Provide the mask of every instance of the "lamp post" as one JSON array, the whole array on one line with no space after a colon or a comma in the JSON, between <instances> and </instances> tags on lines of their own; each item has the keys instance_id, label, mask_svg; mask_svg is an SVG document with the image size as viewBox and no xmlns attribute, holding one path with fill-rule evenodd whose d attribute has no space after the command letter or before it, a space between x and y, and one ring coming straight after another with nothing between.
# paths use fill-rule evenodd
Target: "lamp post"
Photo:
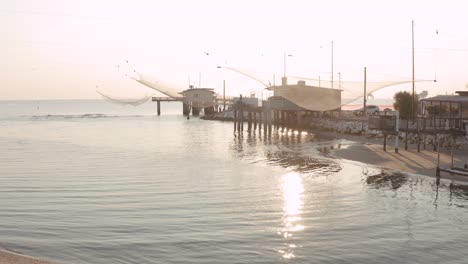
<instances>
[{"instance_id":1,"label":"lamp post","mask_svg":"<svg viewBox=\"0 0 468 264\"><path fill-rule=\"evenodd\" d=\"M293 57L293 55L289 54L288 55L285 51L284 53L283 60L284 72L283 77L286 77L286 61L287 57Z\"/></svg>"},{"instance_id":2,"label":"lamp post","mask_svg":"<svg viewBox=\"0 0 468 264\"><path fill-rule=\"evenodd\" d=\"M333 69L334 71L333 62L333 41L331 41L331 87L333 90Z\"/></svg>"}]
</instances>

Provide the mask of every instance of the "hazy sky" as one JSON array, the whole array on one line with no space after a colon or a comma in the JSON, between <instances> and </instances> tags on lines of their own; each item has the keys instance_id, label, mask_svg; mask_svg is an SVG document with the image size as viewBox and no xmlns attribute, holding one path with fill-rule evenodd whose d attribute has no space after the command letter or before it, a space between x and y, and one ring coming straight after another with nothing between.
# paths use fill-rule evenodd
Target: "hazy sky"
<instances>
[{"instance_id":1,"label":"hazy sky","mask_svg":"<svg viewBox=\"0 0 468 264\"><path fill-rule=\"evenodd\" d=\"M227 79L227 89L234 94L261 90L262 86L239 75L215 67L221 63L247 70L272 82L275 73L277 83L283 72L283 52L294 55L287 58L287 75L330 79L331 65L331 41L334 41L334 79L340 71L342 80L363 80L363 67L367 67L368 80L375 81L411 78L411 20L415 23L416 79L438 79L437 83L417 83L416 91L428 90L431 95L465 89L468 82L468 1L415 1L403 0L381 1L265 1L243 0L152 1L148 0L119 1L51 0L2 0L0 4L0 35L1 51L0 99L55 99L100 98L95 89L123 97L137 97L153 91L124 76L134 68L175 85L176 89L186 89L189 81L196 86L211 87L221 92L223 79ZM376 96L391 97L395 90L406 89L412 86L401 86L391 89L386 88Z\"/></svg>"}]
</instances>

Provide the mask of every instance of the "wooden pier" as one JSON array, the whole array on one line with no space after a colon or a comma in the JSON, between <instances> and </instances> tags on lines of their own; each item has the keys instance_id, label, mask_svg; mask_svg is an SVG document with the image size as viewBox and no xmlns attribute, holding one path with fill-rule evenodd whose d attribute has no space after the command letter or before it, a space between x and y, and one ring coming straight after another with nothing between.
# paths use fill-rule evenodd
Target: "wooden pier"
<instances>
[{"instance_id":1,"label":"wooden pier","mask_svg":"<svg viewBox=\"0 0 468 264\"><path fill-rule=\"evenodd\" d=\"M155 100L157 103L157 115L159 116L161 113L161 108L160 103L163 102L171 102L180 101L174 98L168 97L152 97L152 101L154 102Z\"/></svg>"}]
</instances>

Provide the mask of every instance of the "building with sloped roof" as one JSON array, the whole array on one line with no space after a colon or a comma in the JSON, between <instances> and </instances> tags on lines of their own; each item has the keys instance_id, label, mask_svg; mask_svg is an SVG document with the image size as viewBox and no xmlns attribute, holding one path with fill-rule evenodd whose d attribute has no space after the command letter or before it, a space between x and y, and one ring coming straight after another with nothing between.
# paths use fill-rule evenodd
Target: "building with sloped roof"
<instances>
[{"instance_id":1,"label":"building with sloped roof","mask_svg":"<svg viewBox=\"0 0 468 264\"><path fill-rule=\"evenodd\" d=\"M433 97L421 99L419 103L419 112L422 117L446 118L451 119L457 119L468 120L468 91L457 91L457 95L440 95Z\"/></svg>"}]
</instances>

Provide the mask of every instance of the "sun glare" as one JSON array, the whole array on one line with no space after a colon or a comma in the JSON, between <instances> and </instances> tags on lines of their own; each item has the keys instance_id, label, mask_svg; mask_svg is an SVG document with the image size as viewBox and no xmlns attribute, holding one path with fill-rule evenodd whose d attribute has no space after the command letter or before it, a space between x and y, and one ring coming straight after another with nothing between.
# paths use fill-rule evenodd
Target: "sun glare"
<instances>
[{"instance_id":1,"label":"sun glare","mask_svg":"<svg viewBox=\"0 0 468 264\"><path fill-rule=\"evenodd\" d=\"M283 210L284 214L283 219L283 225L281 233L285 240L293 237L293 233L300 231L304 229L304 227L301 223L301 216L303 205L303 194L304 190L302 181L301 176L297 173L293 172L289 172L283 176L282 181L282 189L284 201ZM281 250L277 251L286 259L290 259L295 257L293 250L297 246L289 241L288 241L286 249Z\"/></svg>"}]
</instances>

